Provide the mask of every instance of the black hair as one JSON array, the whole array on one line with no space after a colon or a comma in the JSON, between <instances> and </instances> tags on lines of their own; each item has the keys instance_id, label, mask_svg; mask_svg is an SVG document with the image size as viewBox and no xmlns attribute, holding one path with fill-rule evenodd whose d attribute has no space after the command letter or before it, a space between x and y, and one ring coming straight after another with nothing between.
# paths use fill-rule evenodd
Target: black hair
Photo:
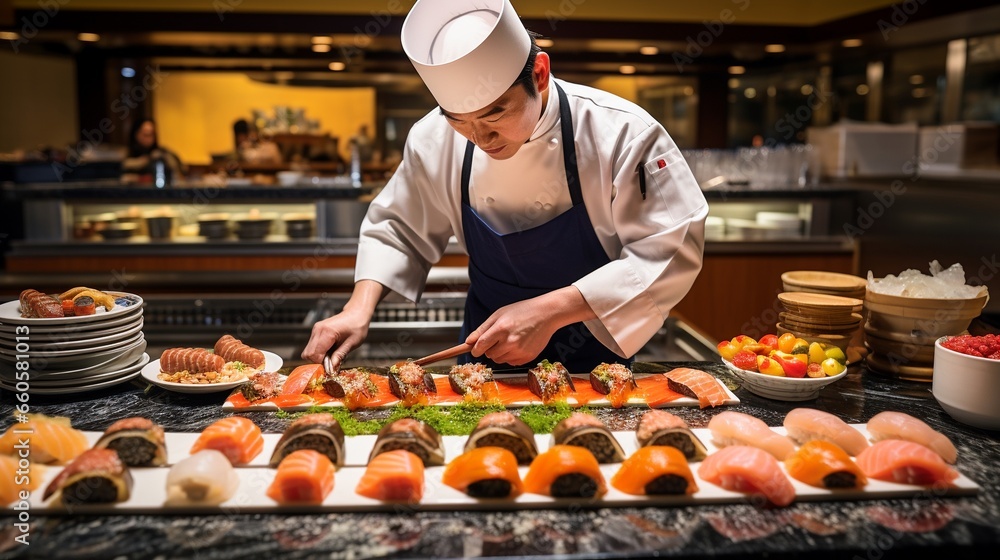
<instances>
[{"instance_id":1,"label":"black hair","mask_svg":"<svg viewBox=\"0 0 1000 560\"><path fill-rule=\"evenodd\" d=\"M155 122L150 118L137 118L132 124L129 139L129 157L137 157L149 154L150 152L159 148ZM136 135L142 126L146 122L152 123L154 128L154 137L153 144L148 148L139 144L136 140Z\"/></svg>"},{"instance_id":2,"label":"black hair","mask_svg":"<svg viewBox=\"0 0 1000 560\"><path fill-rule=\"evenodd\" d=\"M542 35L528 30L531 45L525 65L512 86L520 84L532 99L538 96L538 91L533 79L533 69L537 54L541 52L541 48L537 45L536 39Z\"/></svg>"}]
</instances>

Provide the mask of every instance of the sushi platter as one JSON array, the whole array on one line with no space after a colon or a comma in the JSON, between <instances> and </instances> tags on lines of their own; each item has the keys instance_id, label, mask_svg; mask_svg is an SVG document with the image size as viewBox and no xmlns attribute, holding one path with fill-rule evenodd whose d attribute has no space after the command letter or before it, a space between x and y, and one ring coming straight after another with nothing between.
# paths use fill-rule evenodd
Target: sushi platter
<instances>
[{"instance_id":1,"label":"sushi platter","mask_svg":"<svg viewBox=\"0 0 1000 560\"><path fill-rule=\"evenodd\" d=\"M726 490L699 477L697 463L691 464L697 491L688 495L640 496L626 494L609 485L606 494L597 498L555 498L526 492L514 498L475 499L441 482L445 466L428 466L425 470L422 497L418 503L387 502L360 496L355 491L364 476L376 436L346 437L344 445L343 466L336 470L332 490L319 505L282 505L269 498L265 491L272 484L278 471L268 467L268 461L282 434L263 434L263 449L244 465L234 468L236 489L231 498L217 505L170 502L167 491L169 467L188 457L199 433L165 433L166 463L165 467L131 468L132 490L127 500L113 504L64 505L55 497L44 501L41 490L32 492L29 501L32 512L42 514L93 514L97 515L207 513L333 512L491 510L513 510L591 507L687 506L705 504L754 503L758 497ZM948 485L922 486L870 479L864 488L828 490L811 486L789 477L794 490L794 501L845 501L933 496L937 498L975 495L980 487L964 475L960 474ZM450 462L462 454L467 436L443 436L444 462ZM627 457L639 448L636 432L612 432ZM717 451L708 428L696 428L691 430L706 446L709 457ZM45 488L62 471L61 467L37 466L43 473L39 488ZM553 435L535 434L535 442L540 453L553 446ZM622 464L600 464L600 470L606 480L611 480ZM102 436L97 432L82 432L91 446ZM850 424L868 439L866 424ZM529 467L523 465L516 468L523 479L528 475ZM783 427L773 427L773 432L787 434ZM778 463L783 472L787 470L783 463Z\"/></svg>"}]
</instances>

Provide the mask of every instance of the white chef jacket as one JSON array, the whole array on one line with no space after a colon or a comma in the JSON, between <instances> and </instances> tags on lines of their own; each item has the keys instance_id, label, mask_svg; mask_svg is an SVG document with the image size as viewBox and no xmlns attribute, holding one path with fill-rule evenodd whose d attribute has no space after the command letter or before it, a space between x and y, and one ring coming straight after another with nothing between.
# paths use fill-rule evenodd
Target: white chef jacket
<instances>
[{"instance_id":1,"label":"white chef jacket","mask_svg":"<svg viewBox=\"0 0 1000 560\"><path fill-rule=\"evenodd\" d=\"M679 150L662 126L637 105L604 91L559 80L571 105L582 194L592 225L611 262L573 282L598 318L584 323L600 342L624 358L636 354L664 323L672 307L688 292L701 268L704 245L704 224L709 205ZM461 169L467 142L436 109L415 124L408 135L402 164L370 206L361 227L355 280L374 280L412 301L419 301L430 267L440 259L452 235L465 247L462 223ZM483 219L500 234L536 227L572 207L563 161L558 97L552 84L546 106L530 139L508 160L494 160L479 149L474 151L470 183L470 204ZM643 200L637 169L644 166L647 192Z\"/></svg>"}]
</instances>

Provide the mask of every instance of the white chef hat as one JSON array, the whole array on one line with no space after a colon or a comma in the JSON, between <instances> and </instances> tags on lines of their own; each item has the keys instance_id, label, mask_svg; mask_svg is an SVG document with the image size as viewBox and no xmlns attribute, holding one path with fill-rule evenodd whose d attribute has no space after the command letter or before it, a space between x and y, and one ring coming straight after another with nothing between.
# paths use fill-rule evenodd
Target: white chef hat
<instances>
[{"instance_id":1,"label":"white chef hat","mask_svg":"<svg viewBox=\"0 0 1000 560\"><path fill-rule=\"evenodd\" d=\"M524 67L531 47L530 37L508 0L418 0L405 19L401 33L402 47L426 85L442 109L455 113L466 113L479 110L498 99L514 82Z\"/></svg>"}]
</instances>

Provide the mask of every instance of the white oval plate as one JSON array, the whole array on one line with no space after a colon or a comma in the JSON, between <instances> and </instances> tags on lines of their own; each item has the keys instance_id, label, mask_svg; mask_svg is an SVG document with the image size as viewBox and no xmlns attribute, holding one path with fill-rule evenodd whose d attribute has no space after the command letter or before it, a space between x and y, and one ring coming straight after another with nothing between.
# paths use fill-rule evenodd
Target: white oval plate
<instances>
[{"instance_id":1,"label":"white oval plate","mask_svg":"<svg viewBox=\"0 0 1000 560\"><path fill-rule=\"evenodd\" d=\"M77 376L63 376L55 375L35 374L31 381L31 385L43 388L74 387L88 385L121 377L137 372L149 362L150 358L148 354L143 353L138 360L132 362L126 366L93 375L76 377Z\"/></svg>"},{"instance_id":2,"label":"white oval plate","mask_svg":"<svg viewBox=\"0 0 1000 560\"><path fill-rule=\"evenodd\" d=\"M150 383L175 392L186 393L208 393L231 390L246 382L246 379L227 383L207 384L186 384L163 381L158 378L160 371L160 362L158 358L143 367L141 372L144 379ZM276 371L281 368L283 361L281 357L274 353L262 350L265 357L265 364L262 371Z\"/></svg>"},{"instance_id":3,"label":"white oval plate","mask_svg":"<svg viewBox=\"0 0 1000 560\"><path fill-rule=\"evenodd\" d=\"M812 378L808 377L796 378L763 374L740 369L724 358L720 358L730 371L743 382L743 386L749 391L760 396L776 400L793 401L811 400L817 398L820 390L847 375L847 369L837 375L820 378Z\"/></svg>"},{"instance_id":4,"label":"white oval plate","mask_svg":"<svg viewBox=\"0 0 1000 560\"><path fill-rule=\"evenodd\" d=\"M104 292L115 297L115 307L110 311L99 311L94 315L67 317L43 318L27 318L21 317L19 300L14 300L0 305L0 323L15 325L37 326L46 325L65 325L100 322L112 317L119 317L130 312L140 309L144 300L138 295L122 292L106 291Z\"/></svg>"},{"instance_id":5,"label":"white oval plate","mask_svg":"<svg viewBox=\"0 0 1000 560\"><path fill-rule=\"evenodd\" d=\"M101 367L109 366L113 363L128 363L138 358L147 346L147 342L142 336L130 346L121 346L105 351L93 354L56 358L28 357L31 371L51 373L63 373ZM0 363L15 364L15 359L0 355Z\"/></svg>"},{"instance_id":6,"label":"white oval plate","mask_svg":"<svg viewBox=\"0 0 1000 560\"><path fill-rule=\"evenodd\" d=\"M33 386L29 388L28 394L51 395L62 395L79 393L109 387L129 381L141 374L138 370L123 377L118 378L92 384L68 387L52 388L38 388ZM7 385L0 383L0 387L9 390L14 390L12 386Z\"/></svg>"},{"instance_id":7,"label":"white oval plate","mask_svg":"<svg viewBox=\"0 0 1000 560\"><path fill-rule=\"evenodd\" d=\"M28 336L82 336L89 333L109 331L113 328L118 328L136 322L142 318L142 308L139 307L103 321L91 323L76 323L68 325L60 324L54 324L47 326L40 326L34 325L28 326L29 331ZM0 336L10 340L17 336L23 336L24 325L0 324Z\"/></svg>"},{"instance_id":8,"label":"white oval plate","mask_svg":"<svg viewBox=\"0 0 1000 560\"><path fill-rule=\"evenodd\" d=\"M127 325L123 328L113 329L117 332L99 336L73 337L68 336L52 338L47 340L34 336L28 337L29 353L45 353L75 349L88 349L93 350L102 345L117 341L119 342L135 336L143 328L143 322L140 315L140 319L137 323ZM11 353L16 347L14 342L0 337L0 352Z\"/></svg>"},{"instance_id":9,"label":"white oval plate","mask_svg":"<svg viewBox=\"0 0 1000 560\"><path fill-rule=\"evenodd\" d=\"M91 354L96 354L132 345L143 339L143 334L140 329L129 335L123 340L99 343L92 347L71 348L53 351L41 351L31 348L27 354L32 358L49 360L55 362L75 361L86 357ZM19 353L15 350L0 347L0 357L10 360Z\"/></svg>"}]
</instances>

